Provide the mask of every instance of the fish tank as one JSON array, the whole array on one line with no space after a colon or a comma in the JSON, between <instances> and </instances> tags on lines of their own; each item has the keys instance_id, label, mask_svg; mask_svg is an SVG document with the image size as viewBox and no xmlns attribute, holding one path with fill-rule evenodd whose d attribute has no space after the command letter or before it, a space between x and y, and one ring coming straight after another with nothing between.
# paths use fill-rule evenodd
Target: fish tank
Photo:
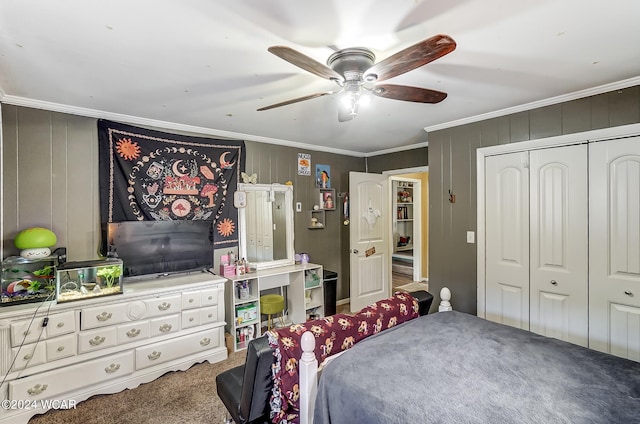
<instances>
[{"instance_id":1,"label":"fish tank","mask_svg":"<svg viewBox=\"0 0 640 424\"><path fill-rule=\"evenodd\" d=\"M110 258L106 259L87 261L67 262L61 265L56 268L56 294L58 303L87 299L123 293L123 260Z\"/></svg>"},{"instance_id":2,"label":"fish tank","mask_svg":"<svg viewBox=\"0 0 640 424\"><path fill-rule=\"evenodd\" d=\"M56 254L45 258L33 259L28 259L18 256L11 256L2 261L2 269L0 277L2 291L0 299L0 306L10 306L18 304L51 300L55 299L56 276L55 272L58 261Z\"/></svg>"}]
</instances>

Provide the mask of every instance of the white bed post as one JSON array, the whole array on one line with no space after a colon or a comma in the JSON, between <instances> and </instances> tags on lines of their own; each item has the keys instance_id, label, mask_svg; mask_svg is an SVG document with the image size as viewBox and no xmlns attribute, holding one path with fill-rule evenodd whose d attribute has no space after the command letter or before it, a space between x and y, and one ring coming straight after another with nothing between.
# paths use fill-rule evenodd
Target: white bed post
<instances>
[{"instance_id":1,"label":"white bed post","mask_svg":"<svg viewBox=\"0 0 640 424\"><path fill-rule=\"evenodd\" d=\"M439 312L448 311L452 311L452 307L450 301L451 297L451 293L449 289L447 287L443 287L440 292L441 301L439 307Z\"/></svg>"},{"instance_id":2,"label":"white bed post","mask_svg":"<svg viewBox=\"0 0 640 424\"><path fill-rule=\"evenodd\" d=\"M314 353L316 340L314 336L311 332L307 331L301 336L301 347L303 351L299 364L299 409L300 424L312 424L314 411L315 401L317 390L317 377L318 363Z\"/></svg>"}]
</instances>

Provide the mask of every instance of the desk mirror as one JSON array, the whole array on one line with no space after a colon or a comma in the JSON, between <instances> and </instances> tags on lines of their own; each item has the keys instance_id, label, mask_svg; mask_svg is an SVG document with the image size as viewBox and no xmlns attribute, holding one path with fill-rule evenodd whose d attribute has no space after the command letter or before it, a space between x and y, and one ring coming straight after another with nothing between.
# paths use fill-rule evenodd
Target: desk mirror
<instances>
[{"instance_id":1,"label":"desk mirror","mask_svg":"<svg viewBox=\"0 0 640 424\"><path fill-rule=\"evenodd\" d=\"M239 257L244 257L247 261L258 264L256 268L260 269L295 264L294 254L293 195L293 187L279 184L238 184L238 191L246 193L246 206L238 209L240 238L239 243Z\"/></svg>"}]
</instances>

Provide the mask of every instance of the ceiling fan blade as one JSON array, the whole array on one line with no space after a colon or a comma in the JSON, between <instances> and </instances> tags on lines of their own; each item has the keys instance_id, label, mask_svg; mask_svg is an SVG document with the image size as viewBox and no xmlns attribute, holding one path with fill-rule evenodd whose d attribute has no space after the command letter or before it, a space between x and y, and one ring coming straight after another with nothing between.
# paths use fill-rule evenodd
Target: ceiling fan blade
<instances>
[{"instance_id":1,"label":"ceiling fan blade","mask_svg":"<svg viewBox=\"0 0 640 424\"><path fill-rule=\"evenodd\" d=\"M257 109L257 111L262 111L271 109L291 104L303 101L320 97L328 95L335 94L335 91L327 91L313 94L298 98L292 99L282 102L274 104Z\"/></svg>"},{"instance_id":2,"label":"ceiling fan blade","mask_svg":"<svg viewBox=\"0 0 640 424\"><path fill-rule=\"evenodd\" d=\"M424 65L437 59L453 51L456 47L456 43L452 38L447 35L439 34L415 44L385 59L374 65L365 72L364 79L382 81L402 74Z\"/></svg>"},{"instance_id":3,"label":"ceiling fan blade","mask_svg":"<svg viewBox=\"0 0 640 424\"><path fill-rule=\"evenodd\" d=\"M400 85L386 84L382 84L374 86L372 93L377 96L392 99L422 103L439 103L447 97L446 93L434 90Z\"/></svg>"},{"instance_id":4,"label":"ceiling fan blade","mask_svg":"<svg viewBox=\"0 0 640 424\"><path fill-rule=\"evenodd\" d=\"M325 79L333 80L344 81L344 77L331 68L287 46L273 46L268 48L268 51L284 60L309 72Z\"/></svg>"}]
</instances>

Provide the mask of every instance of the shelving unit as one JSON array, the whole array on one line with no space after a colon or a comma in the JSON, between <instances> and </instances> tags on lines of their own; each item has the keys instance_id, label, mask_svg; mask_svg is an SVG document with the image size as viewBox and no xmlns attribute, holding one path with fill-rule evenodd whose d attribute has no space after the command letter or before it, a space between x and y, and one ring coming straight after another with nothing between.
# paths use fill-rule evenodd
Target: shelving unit
<instances>
[{"instance_id":1,"label":"shelving unit","mask_svg":"<svg viewBox=\"0 0 640 424\"><path fill-rule=\"evenodd\" d=\"M321 229L325 228L326 223L325 216L325 210L319 209L321 210L313 210L309 211L309 220L308 229Z\"/></svg>"},{"instance_id":2,"label":"shelving unit","mask_svg":"<svg viewBox=\"0 0 640 424\"><path fill-rule=\"evenodd\" d=\"M237 349L241 349L246 348L247 343L254 338L256 334L259 334L260 319L259 310L259 296L256 279L247 279L234 281L233 299L235 327L234 335Z\"/></svg>"},{"instance_id":3,"label":"shelving unit","mask_svg":"<svg viewBox=\"0 0 640 424\"><path fill-rule=\"evenodd\" d=\"M288 320L294 323L299 323L308 320L312 314L320 317L324 316L323 270L322 266L308 263L261 269L254 273L229 277L225 286L226 324L226 330L234 339L234 351L245 349L249 341L263 334L263 317L260 310L260 298L261 294L276 293L284 295L287 301L285 308ZM246 284L247 288L242 297L238 288L239 284Z\"/></svg>"},{"instance_id":4,"label":"shelving unit","mask_svg":"<svg viewBox=\"0 0 640 424\"><path fill-rule=\"evenodd\" d=\"M395 215L393 221L394 245L394 253L413 250L414 229L413 225L414 211L414 205L413 200L414 196L413 189L413 183L405 181L394 181L394 205Z\"/></svg>"}]
</instances>

